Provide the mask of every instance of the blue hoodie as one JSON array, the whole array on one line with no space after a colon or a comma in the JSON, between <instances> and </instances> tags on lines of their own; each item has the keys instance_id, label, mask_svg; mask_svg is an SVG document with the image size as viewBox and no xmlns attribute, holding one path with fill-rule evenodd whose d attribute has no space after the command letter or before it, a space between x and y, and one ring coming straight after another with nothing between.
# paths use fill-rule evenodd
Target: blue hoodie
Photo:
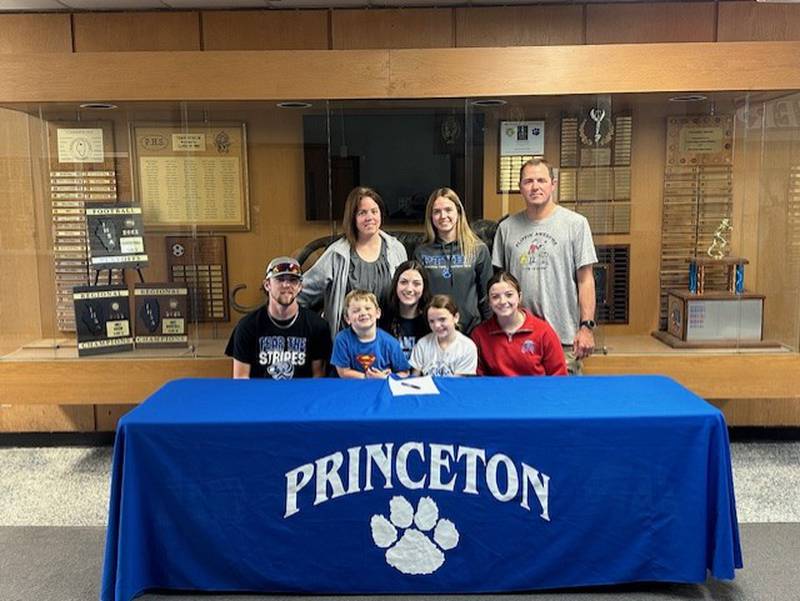
<instances>
[{"instance_id":1,"label":"blue hoodie","mask_svg":"<svg viewBox=\"0 0 800 601\"><path fill-rule=\"evenodd\" d=\"M418 245L413 256L425 267L429 277L431 294L448 294L453 298L459 309L459 329L466 335L483 320L491 316L491 311L489 307L486 286L493 273L492 261L487 246L481 242L476 248L475 257L469 258L464 256L457 241L446 243L437 239L434 243Z\"/></svg>"}]
</instances>

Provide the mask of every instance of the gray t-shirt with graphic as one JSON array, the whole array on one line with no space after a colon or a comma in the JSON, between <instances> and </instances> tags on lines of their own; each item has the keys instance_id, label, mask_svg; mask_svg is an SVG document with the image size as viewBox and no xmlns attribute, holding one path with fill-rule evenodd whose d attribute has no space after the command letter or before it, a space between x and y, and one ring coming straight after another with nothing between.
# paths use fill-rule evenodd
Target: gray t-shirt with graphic
<instances>
[{"instance_id":1,"label":"gray t-shirt with graphic","mask_svg":"<svg viewBox=\"0 0 800 601\"><path fill-rule=\"evenodd\" d=\"M598 262L588 221L581 215L563 207L557 206L552 214L541 221L531 221L524 211L513 215L499 224L493 246L493 264L509 272L519 280L522 290L523 304L535 314L543 318L554 328L563 344L572 345L580 320L576 274L578 268Z\"/></svg>"},{"instance_id":2,"label":"gray t-shirt with graphic","mask_svg":"<svg viewBox=\"0 0 800 601\"><path fill-rule=\"evenodd\" d=\"M477 347L471 339L456 330L456 339L445 349L441 348L434 333L428 334L419 340L413 350L410 362L411 366L420 371L422 375L442 376L465 375L475 375L477 368Z\"/></svg>"}]
</instances>

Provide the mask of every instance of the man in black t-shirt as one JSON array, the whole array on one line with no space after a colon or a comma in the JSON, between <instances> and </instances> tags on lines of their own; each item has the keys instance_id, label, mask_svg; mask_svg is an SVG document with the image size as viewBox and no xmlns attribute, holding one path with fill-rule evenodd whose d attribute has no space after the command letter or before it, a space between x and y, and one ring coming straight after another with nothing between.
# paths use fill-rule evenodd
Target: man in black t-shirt
<instances>
[{"instance_id":1,"label":"man in black t-shirt","mask_svg":"<svg viewBox=\"0 0 800 601\"><path fill-rule=\"evenodd\" d=\"M233 358L233 378L261 378L286 379L325 376L325 363L331 355L331 343L329 326L323 319L313 312L298 305L297 298L302 288L302 273L299 263L292 257L278 257L269 263L262 285L268 296L267 305L247 314L235 327L224 353Z\"/></svg>"}]
</instances>

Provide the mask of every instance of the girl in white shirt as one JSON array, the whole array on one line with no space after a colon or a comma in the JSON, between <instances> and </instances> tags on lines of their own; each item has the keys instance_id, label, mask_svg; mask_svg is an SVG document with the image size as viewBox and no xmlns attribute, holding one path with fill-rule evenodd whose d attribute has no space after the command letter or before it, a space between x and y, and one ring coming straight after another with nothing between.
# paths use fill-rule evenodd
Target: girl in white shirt
<instances>
[{"instance_id":1,"label":"girl in white shirt","mask_svg":"<svg viewBox=\"0 0 800 601\"><path fill-rule=\"evenodd\" d=\"M453 299L448 295L434 295L426 309L426 315L432 332L419 340L413 350L410 361L414 375L450 376L475 375L477 367L477 350L473 341L458 331L457 326L459 319L458 309Z\"/></svg>"}]
</instances>

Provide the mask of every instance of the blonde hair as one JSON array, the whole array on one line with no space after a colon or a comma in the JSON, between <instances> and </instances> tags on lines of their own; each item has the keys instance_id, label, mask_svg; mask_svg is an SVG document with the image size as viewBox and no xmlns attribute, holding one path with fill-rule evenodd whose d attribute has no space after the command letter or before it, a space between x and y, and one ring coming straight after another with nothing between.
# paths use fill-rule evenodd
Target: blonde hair
<instances>
[{"instance_id":1,"label":"blonde hair","mask_svg":"<svg viewBox=\"0 0 800 601\"><path fill-rule=\"evenodd\" d=\"M354 289L347 294L344 300L344 310L347 311L351 302L360 301L366 301L371 302L377 309L381 309L376 296L374 293L360 289Z\"/></svg>"},{"instance_id":2,"label":"blonde hair","mask_svg":"<svg viewBox=\"0 0 800 601\"><path fill-rule=\"evenodd\" d=\"M475 256L478 247L481 243L481 241L471 228L468 221L463 204L456 192L446 186L433 191L429 197L426 207L425 215L426 243L433 243L436 239L436 231L432 223L432 216L433 204L438 198L443 197L450 201L455 205L458 216L456 227L456 238L461 252L466 258L471 259Z\"/></svg>"},{"instance_id":3,"label":"blonde hair","mask_svg":"<svg viewBox=\"0 0 800 601\"><path fill-rule=\"evenodd\" d=\"M383 227L386 216L386 210L385 205L380 195L374 189L367 187L360 186L355 188L348 194L343 211L343 217L342 226L343 232L351 247L355 247L358 239L358 231L356 225L356 215L358 211L360 200L365 197L372 199L378 206L381 217L381 227Z\"/></svg>"}]
</instances>

